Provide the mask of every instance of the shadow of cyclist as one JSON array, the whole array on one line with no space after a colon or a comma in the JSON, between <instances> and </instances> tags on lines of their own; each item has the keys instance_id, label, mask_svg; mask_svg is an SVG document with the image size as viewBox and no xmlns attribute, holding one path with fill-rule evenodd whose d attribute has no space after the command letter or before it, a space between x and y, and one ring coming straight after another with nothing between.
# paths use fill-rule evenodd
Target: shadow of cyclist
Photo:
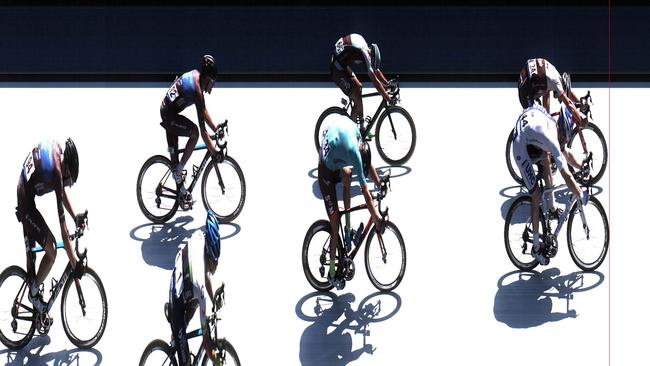
<instances>
[{"instance_id":1,"label":"shadow of cyclist","mask_svg":"<svg viewBox=\"0 0 650 366\"><path fill-rule=\"evenodd\" d=\"M391 166L383 166L381 167L376 167L377 172L380 176L390 169L391 171L391 180L410 174L412 170L409 166L399 166L395 167ZM314 179L312 187L312 192L316 198L323 199L318 182L317 167L308 172L308 176ZM351 197L362 196L362 191L358 185L352 184L351 189ZM337 184L336 186L337 198L338 196L341 200L343 196L343 191L342 184ZM356 182L356 174L353 174L351 178L352 182ZM372 183L369 177L368 181Z\"/></svg>"},{"instance_id":2,"label":"shadow of cyclist","mask_svg":"<svg viewBox=\"0 0 650 366\"><path fill-rule=\"evenodd\" d=\"M25 348L16 351L8 350L0 351L0 360L3 354L7 354L6 361L6 366L28 365L33 366L49 365L60 366L78 364L96 366L101 364L103 359L101 352L94 349L76 349L53 352L42 354L45 347L51 342L50 336L36 336Z\"/></svg>"},{"instance_id":3,"label":"shadow of cyclist","mask_svg":"<svg viewBox=\"0 0 650 366\"><path fill-rule=\"evenodd\" d=\"M395 315L401 306L401 298L395 293L376 293L368 296L361 303L358 310L353 310L351 305L355 300L355 296L350 293L339 296L332 293L324 293L314 292L301 298L296 305L296 313L301 319L314 322L306 328L301 337L299 357L302 365L345 365L356 360L364 353L373 354L375 348L365 340L369 333L367 327L370 322L377 322L385 320ZM372 298L381 294L392 297L396 307L391 311L382 311L381 298L374 303L368 301ZM315 316L308 316L302 312L302 306L310 301L315 301L314 311ZM363 345L357 349L353 349L352 334L363 334ZM354 332L346 332L347 329Z\"/></svg>"},{"instance_id":4,"label":"shadow of cyclist","mask_svg":"<svg viewBox=\"0 0 650 366\"><path fill-rule=\"evenodd\" d=\"M590 290L600 285L604 280L604 276L598 272L576 272L561 276L559 268L549 268L540 273L535 271L512 271L502 276L498 281L498 287L493 308L495 319L513 328L526 328L538 326L548 322L553 322L577 317L577 312L569 307L569 302L573 297L573 293ZM552 297L560 299L566 299L566 312L554 312ZM596 275L597 279L593 284L585 285L585 276L592 277ZM514 275L515 281L504 284L505 279Z\"/></svg>"}]
</instances>

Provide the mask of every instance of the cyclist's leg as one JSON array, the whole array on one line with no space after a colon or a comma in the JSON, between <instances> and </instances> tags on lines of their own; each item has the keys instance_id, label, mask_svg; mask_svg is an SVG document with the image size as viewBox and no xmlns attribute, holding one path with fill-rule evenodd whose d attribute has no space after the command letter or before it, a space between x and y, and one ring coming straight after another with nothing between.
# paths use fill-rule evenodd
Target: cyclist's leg
<instances>
[{"instance_id":1,"label":"cyclist's leg","mask_svg":"<svg viewBox=\"0 0 650 366\"><path fill-rule=\"evenodd\" d=\"M23 224L23 230L26 240L26 252L28 265L35 269L35 273L34 280L32 284L32 296L35 291L46 278L50 271L56 259L56 243L53 235L41 214L33 204L25 209L23 217L21 221ZM41 261L37 271L33 263L29 263L35 260L35 256L29 254L34 242L39 243L45 250L45 254Z\"/></svg>"},{"instance_id":2,"label":"cyclist's leg","mask_svg":"<svg viewBox=\"0 0 650 366\"><path fill-rule=\"evenodd\" d=\"M350 76L345 69L345 67L334 62L331 63L330 68L331 76L336 85L340 88L343 93L351 99L352 103L352 109L351 118L355 121L363 118L363 109L361 101L361 84L357 79Z\"/></svg>"},{"instance_id":3,"label":"cyclist's leg","mask_svg":"<svg viewBox=\"0 0 650 366\"><path fill-rule=\"evenodd\" d=\"M330 256L329 277L332 278L335 272L336 250L338 243L339 217L338 204L336 192L336 185L338 172L333 172L326 167L324 162L320 159L318 167L318 180L319 186L323 199L330 224L331 229L330 244Z\"/></svg>"},{"instance_id":4,"label":"cyclist's leg","mask_svg":"<svg viewBox=\"0 0 650 366\"><path fill-rule=\"evenodd\" d=\"M187 324L185 321L185 304L181 296L177 296L175 286L176 268L173 272L170 286L169 303L169 318L172 334L178 357L178 364L184 366L190 364L190 353L186 333Z\"/></svg>"},{"instance_id":5,"label":"cyclist's leg","mask_svg":"<svg viewBox=\"0 0 650 366\"><path fill-rule=\"evenodd\" d=\"M352 116L353 120L358 121L362 123L364 119L363 105L362 98L362 89L361 84L356 77L351 77L351 83L352 87L349 96L353 102L352 111Z\"/></svg>"},{"instance_id":6,"label":"cyclist's leg","mask_svg":"<svg viewBox=\"0 0 650 366\"><path fill-rule=\"evenodd\" d=\"M540 190L537 183L537 177L534 170L533 164L534 164L528 153L527 145L523 138L522 139L520 133L513 141L513 145L512 146L516 163L520 171L523 180L526 187L531 194L531 216L533 235L534 239L533 242L535 246L539 246L539 206L541 199Z\"/></svg>"},{"instance_id":7,"label":"cyclist's leg","mask_svg":"<svg viewBox=\"0 0 650 366\"><path fill-rule=\"evenodd\" d=\"M341 176L342 180L343 188L344 207L346 210L350 208L351 196L351 176L352 172L350 167L345 167L341 169ZM347 229L351 228L350 215L349 213L345 213L345 223Z\"/></svg>"}]
</instances>

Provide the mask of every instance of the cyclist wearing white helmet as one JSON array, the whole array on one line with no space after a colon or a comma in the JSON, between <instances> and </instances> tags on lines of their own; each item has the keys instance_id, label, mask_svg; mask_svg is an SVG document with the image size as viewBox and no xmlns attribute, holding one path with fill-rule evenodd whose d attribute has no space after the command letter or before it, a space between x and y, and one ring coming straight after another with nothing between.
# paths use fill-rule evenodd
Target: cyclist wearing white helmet
<instances>
[{"instance_id":1,"label":"cyclist wearing white helmet","mask_svg":"<svg viewBox=\"0 0 650 366\"><path fill-rule=\"evenodd\" d=\"M187 193L183 183L182 172L194 149L198 140L199 130L195 124L179 112L192 105L196 106L201 137L209 150L213 158L216 157L217 151L205 127L206 121L212 130L216 132L216 127L205 105L204 93L211 93L215 81L217 70L214 59L211 55L203 55L199 68L187 72L176 78L164 97L160 107L160 112L162 120L161 126L165 128L173 170L173 177L180 188L180 195L184 197ZM180 162L179 163L177 150L179 136L189 137Z\"/></svg>"},{"instance_id":2,"label":"cyclist wearing white helmet","mask_svg":"<svg viewBox=\"0 0 650 366\"><path fill-rule=\"evenodd\" d=\"M381 56L378 46L374 43L369 46L361 35L355 33L342 37L336 42L334 52L331 57L330 70L331 77L335 83L352 102L352 111L351 116L354 121L361 121L363 118L362 85L356 76L352 69L353 65L365 64L366 70L375 87L387 102L391 102L391 98L386 90L388 82L379 68L381 63Z\"/></svg>"},{"instance_id":3,"label":"cyclist wearing white helmet","mask_svg":"<svg viewBox=\"0 0 650 366\"><path fill-rule=\"evenodd\" d=\"M518 90L519 100L521 105L525 109L539 102L539 97L543 98L542 103L547 113L550 113L550 97L552 91L554 97L566 108L572 117L572 122L583 128L585 121L583 115L579 112L574 103L580 101L571 88L571 80L570 75L566 72L560 75L556 68L548 61L542 58L528 59L519 74ZM569 141L570 134L567 134L565 138L561 141L562 150L569 164L576 168L580 168L581 164L570 150L566 149L566 145ZM552 175L550 172L550 157L542 160L545 170L550 173L546 174L544 178L547 186L552 186ZM555 199L553 198L551 202L553 217L557 218L562 211L555 208Z\"/></svg>"},{"instance_id":4,"label":"cyclist wearing white helmet","mask_svg":"<svg viewBox=\"0 0 650 366\"><path fill-rule=\"evenodd\" d=\"M76 254L70 240L65 218L64 208L75 220L75 225L83 225L83 221L75 214L65 187L70 187L76 182L79 172L79 160L77 150L72 140L68 138L65 144L65 151L57 141L43 141L28 154L23 164L17 187L17 201L16 214L18 221L22 223L27 261L28 276L30 283L28 297L38 312L43 312L47 306L42 297L42 289L41 285L50 271L56 259L56 241L53 234L35 204L35 196L41 196L50 192L55 192L61 234L67 255L74 270L73 275L78 278L82 274L83 266L77 266L79 259ZM37 272L35 266L36 255L30 251L36 243L45 249L45 253Z\"/></svg>"},{"instance_id":5,"label":"cyclist wearing white helmet","mask_svg":"<svg viewBox=\"0 0 650 366\"><path fill-rule=\"evenodd\" d=\"M377 229L382 231L381 220L378 210L374 205L372 197L366 182L366 177L370 176L377 186L380 181L376 171L372 164L369 144L362 140L359 130L354 124L339 120L329 123L324 132L319 155L318 174L318 183L324 202L331 227L330 254L330 265L328 275L331 284L339 288L340 280L335 277L336 270L335 266L336 250L338 243L339 219L339 208L335 185L343 180L344 208L350 209L351 191L351 177L353 170L356 175L368 208ZM351 228L349 214L346 214L346 235L350 234Z\"/></svg>"},{"instance_id":6,"label":"cyclist wearing white helmet","mask_svg":"<svg viewBox=\"0 0 650 366\"><path fill-rule=\"evenodd\" d=\"M177 353L179 365L190 365L190 353L186 333L187 327L198 306L203 337L203 344L207 354L213 362L216 362L216 353L217 349L210 337L209 325L207 321L207 310L206 297L213 301L214 290L212 277L216 271L221 250L221 246L218 221L214 212L208 210L205 228L194 233L186 245L182 246L175 259L175 266L171 277L168 308L168 316Z\"/></svg>"},{"instance_id":7,"label":"cyclist wearing white helmet","mask_svg":"<svg viewBox=\"0 0 650 366\"><path fill-rule=\"evenodd\" d=\"M546 153L550 153L555 160L557 167L568 187L574 195L580 198L583 205L587 204L589 197L588 190L583 191L570 173L563 152L563 141L567 139L573 127L572 117L568 108L561 107L560 115L557 122L540 106L535 104L523 111L516 123L513 142L513 150L516 162L526 186L532 197L531 214L533 229L533 246L532 255L544 266L550 261L540 252L539 233L539 211L541 195L533 165L534 163L545 159Z\"/></svg>"}]
</instances>

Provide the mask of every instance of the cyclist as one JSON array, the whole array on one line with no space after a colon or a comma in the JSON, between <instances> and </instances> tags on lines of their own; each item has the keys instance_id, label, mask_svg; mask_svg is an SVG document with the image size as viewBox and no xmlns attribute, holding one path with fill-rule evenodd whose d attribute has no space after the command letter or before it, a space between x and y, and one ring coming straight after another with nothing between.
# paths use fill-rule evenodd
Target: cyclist
<instances>
[{"instance_id":1,"label":"cyclist","mask_svg":"<svg viewBox=\"0 0 650 366\"><path fill-rule=\"evenodd\" d=\"M77 150L72 139L68 138L65 143L65 150L62 151L61 145L55 141L43 141L33 148L24 161L17 187L17 201L16 214L18 221L22 223L27 259L28 278L30 279L30 287L28 297L37 312L42 313L46 310L47 305L43 300L43 291L42 284L55 262L57 250L54 236L35 204L35 196L40 196L53 191L56 197L60 228L66 253L74 270L72 275L78 278L82 275L83 267L73 248L66 225L64 209L74 218L77 226L84 225L80 215L75 215L71 202L65 187L71 187L77 180L79 172L79 162ZM35 256L30 252L36 242L44 248L45 252L37 272L35 266Z\"/></svg>"},{"instance_id":2,"label":"cyclist","mask_svg":"<svg viewBox=\"0 0 650 366\"><path fill-rule=\"evenodd\" d=\"M589 194L588 190L583 191L568 170L561 146L563 141L567 139L573 127L572 115L569 109L562 106L557 123L542 106L535 104L522 112L516 123L513 142L513 149L516 162L526 186L532 197L531 210L531 216L533 228L533 245L532 256L543 265L547 265L550 260L541 253L541 245L539 241L539 210L541 198L541 194L533 167L533 163L544 159L549 152L555 160L557 167L571 192L578 197L583 205L586 205L589 199Z\"/></svg>"},{"instance_id":3,"label":"cyclist","mask_svg":"<svg viewBox=\"0 0 650 366\"><path fill-rule=\"evenodd\" d=\"M216 77L216 68L214 58L210 55L203 55L199 69L189 71L176 78L164 97L160 109L162 120L161 125L165 128L169 151L173 168L173 178L180 187L180 197L189 200L186 196L187 192L183 183L183 169L190 157L198 140L199 129L202 138L213 158L216 158L217 150L206 129L205 125L206 121L212 130L216 132L216 127L205 105L204 93L211 93ZM188 118L180 114L184 109L195 104L198 116L199 128ZM182 156L179 163L177 150L179 136L189 137Z\"/></svg>"},{"instance_id":4,"label":"cyclist","mask_svg":"<svg viewBox=\"0 0 650 366\"><path fill-rule=\"evenodd\" d=\"M210 337L209 325L207 321L207 313L206 296L213 302L214 287L212 278L217 268L221 247L218 219L212 210L208 210L204 230L198 230L193 234L188 243L181 248L176 257L175 264L170 283L169 303L169 319L174 340L177 349L179 365L189 365L191 361L186 333L186 329L198 306L203 336L203 344L206 352L212 361L216 363L216 355L217 349Z\"/></svg>"},{"instance_id":5,"label":"cyclist","mask_svg":"<svg viewBox=\"0 0 650 366\"><path fill-rule=\"evenodd\" d=\"M528 59L520 72L518 86L518 92L520 104L525 109L539 101L540 96L543 100L542 103L547 113L550 113L550 97L552 91L554 97L570 111L574 123L577 123L580 127L584 126L584 121L581 115L573 103L580 100L571 89L571 82L570 75L565 72L561 76L553 64L542 58ZM565 148L565 144L569 142L568 134L564 142L561 146L568 163L577 168L581 168L582 165L570 150ZM552 174L550 174L550 159L546 158L542 162L548 174L544 176L547 186L552 186ZM553 218L558 218L562 211L555 208L555 200L553 196L551 202Z\"/></svg>"},{"instance_id":6,"label":"cyclist","mask_svg":"<svg viewBox=\"0 0 650 366\"><path fill-rule=\"evenodd\" d=\"M351 175L353 171L356 175L368 208L377 229L381 231L381 219L377 209L374 205L370 191L366 184L366 178L369 174L377 187L380 181L376 171L371 162L371 156L369 144L363 141L359 130L356 125L343 121L334 121L325 128L319 156L318 173L319 188L322 194L328 217L331 225L330 262L328 277L330 283L340 289L343 284L336 278L335 257L338 242L339 220L339 210L335 184L343 181L344 209L350 208L350 201ZM346 236L351 233L350 216L346 213L345 222L345 230Z\"/></svg>"},{"instance_id":7,"label":"cyclist","mask_svg":"<svg viewBox=\"0 0 650 366\"><path fill-rule=\"evenodd\" d=\"M352 69L353 65L365 64L367 72L374 85L377 90L387 102L393 102L386 89L388 82L379 68L381 63L381 56L378 46L374 43L369 46L361 35L353 33L342 37L336 42L334 52L331 57L330 70L331 77L335 83L352 102L352 110L351 116L354 121L359 121L361 128L363 128L360 122L363 118L362 85ZM366 122L370 121L370 117L366 117Z\"/></svg>"}]
</instances>

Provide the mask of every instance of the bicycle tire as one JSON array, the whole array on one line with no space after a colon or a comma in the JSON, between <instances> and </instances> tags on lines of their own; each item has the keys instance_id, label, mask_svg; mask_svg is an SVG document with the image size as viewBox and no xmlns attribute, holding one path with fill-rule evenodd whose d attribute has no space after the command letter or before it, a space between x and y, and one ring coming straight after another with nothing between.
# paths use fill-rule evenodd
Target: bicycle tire
<instances>
[{"instance_id":1,"label":"bicycle tire","mask_svg":"<svg viewBox=\"0 0 650 366\"><path fill-rule=\"evenodd\" d=\"M233 345L226 339L222 339L217 342L223 343L222 344L225 349L226 355L226 359L221 364L228 366L234 365L232 366L240 366L241 364L237 353ZM206 366L210 363L210 359L206 352L204 353L201 364L202 366Z\"/></svg>"},{"instance_id":2,"label":"bicycle tire","mask_svg":"<svg viewBox=\"0 0 650 366\"><path fill-rule=\"evenodd\" d=\"M337 114L342 115L348 117L352 122L352 120L348 113L346 109L339 107L334 106L328 108L323 112L321 114L318 119L316 123L314 134L314 139L316 151L320 153L320 147L322 136L321 126L323 125L324 120L328 117L333 114Z\"/></svg>"},{"instance_id":3,"label":"bicycle tire","mask_svg":"<svg viewBox=\"0 0 650 366\"><path fill-rule=\"evenodd\" d=\"M318 220L311 225L306 234L304 239L302 251L302 263L304 273L310 285L315 289L322 292L331 290L333 287L329 282L327 278L327 273L328 267L326 264L321 262L321 256L325 255L325 261L329 260L329 249L331 233L331 229L330 222L326 220ZM312 238L320 232L324 232L329 236L322 245L319 243L313 243L319 247L314 247L311 256L309 250L312 243ZM318 264L316 268L325 267L325 272L323 277L318 273L318 277L313 273L312 273L310 264ZM339 236L339 244L341 242ZM324 278L324 281L319 280Z\"/></svg>"},{"instance_id":4,"label":"bicycle tire","mask_svg":"<svg viewBox=\"0 0 650 366\"><path fill-rule=\"evenodd\" d=\"M152 197L143 197L142 186L145 175L151 166L155 164L162 164L167 167L159 180L157 178L153 181L164 182L163 185L168 181L172 181L169 183L178 190L178 188L175 182L171 176L171 161L167 158L161 155L156 155L149 158L142 166L138 175L136 189L136 193L139 207L146 218L155 223L160 224L167 222L170 218L174 216L178 209L179 205L178 199L165 198L165 206L169 209L161 209L162 213L158 214L150 211L152 210L145 205L145 201L153 203L156 199L160 199L156 193L157 187L152 187L153 191L148 193Z\"/></svg>"},{"instance_id":5,"label":"bicycle tire","mask_svg":"<svg viewBox=\"0 0 650 366\"><path fill-rule=\"evenodd\" d=\"M538 261L531 255L532 247L532 227L530 211L530 207L533 201L529 195L519 197L515 200L508 210L505 221L504 230L504 238L506 251L511 262L519 269L525 271L530 271L538 265ZM513 233L510 233L513 220L513 216L518 207L526 204L530 206L516 217L519 223L525 222L523 227L517 227L512 229ZM547 231L546 224L542 218L541 207L539 210L541 231L544 235L540 235L540 241ZM518 258L513 251L513 247L510 239L517 249L517 254L521 248L522 259ZM530 263L522 260L526 258L530 258ZM528 240L524 239L524 235L529 235ZM514 235L517 237L510 238Z\"/></svg>"},{"instance_id":6,"label":"bicycle tire","mask_svg":"<svg viewBox=\"0 0 650 366\"><path fill-rule=\"evenodd\" d=\"M34 334L36 323L34 314L31 310L31 304L29 301L25 292L20 301L22 305L29 308L32 316L31 325L26 322L23 324L29 327L25 333L23 338L15 340L10 340L4 330L5 324L0 325L0 340L8 349L17 350L21 349L30 342ZM1 290L9 278L13 276L18 276L20 279L20 283L26 284L27 276L25 270L18 266L14 266L7 267L0 275L0 288ZM3 309L10 308L13 310L13 306L8 307L3 305ZM18 294L17 293L11 296L14 300ZM22 285L18 291L22 291ZM14 319L13 314L10 318Z\"/></svg>"},{"instance_id":7,"label":"bicycle tire","mask_svg":"<svg viewBox=\"0 0 650 366\"><path fill-rule=\"evenodd\" d=\"M414 122L410 114L402 106L388 106L378 119L375 131L375 142L379 154L385 162L392 166L400 166L404 164L412 157L416 144L416 130ZM398 155L394 158L387 155L386 150L392 142L397 139L397 132L393 130L395 128L392 117L395 114L399 114L403 116L408 124L412 138L407 151L405 155ZM388 122L392 129L388 135L389 139L383 142L383 138L386 134L382 135L382 127L388 116Z\"/></svg>"},{"instance_id":8,"label":"bicycle tire","mask_svg":"<svg viewBox=\"0 0 650 366\"><path fill-rule=\"evenodd\" d=\"M575 217L578 212L578 204L576 204L572 207L567 224L567 243L571 257L576 265L583 270L590 272L595 270L601 265L605 258L608 250L609 242L609 228L608 221L605 210L600 202L596 197L592 196L587 204L587 207L594 206L600 217L604 226L603 229L603 245L595 259L590 262L586 262L576 250L577 245L572 234L573 222ZM594 232L593 220L589 220L591 234ZM578 231L583 228L579 226ZM580 222L579 225L582 226Z\"/></svg>"},{"instance_id":9,"label":"bicycle tire","mask_svg":"<svg viewBox=\"0 0 650 366\"><path fill-rule=\"evenodd\" d=\"M366 323L381 322L391 318L396 315L399 311L401 307L401 298L397 293L391 292L378 291L367 296L360 302L359 301L358 310L359 317L364 316L362 322ZM376 297L381 297L389 296L393 298L395 303L395 307L388 312L383 314L377 313L370 316L365 312L371 302L370 300ZM383 310L386 306L386 301L382 302L379 298L380 309ZM375 306L373 303L372 305L374 308Z\"/></svg>"},{"instance_id":10,"label":"bicycle tire","mask_svg":"<svg viewBox=\"0 0 650 366\"><path fill-rule=\"evenodd\" d=\"M161 365L170 365L177 366L177 362L175 358L175 351L167 342L157 339L150 342L145 349L143 353L139 362L139 366L146 366L146 362L152 353L156 351L161 351L168 357L164 360L170 363L165 362ZM156 365L160 365L158 362Z\"/></svg>"},{"instance_id":11,"label":"bicycle tire","mask_svg":"<svg viewBox=\"0 0 650 366\"><path fill-rule=\"evenodd\" d=\"M599 181L603 176L607 166L608 160L608 150L604 136L602 132L598 126L591 122L589 122L582 130L593 131L602 147L602 149L596 149L600 150L601 154L597 154L594 158L595 163L594 168L598 167L596 170L597 173L591 177L588 181L584 181L578 182L583 185L593 185ZM581 142L576 128L573 133L572 137L566 147L570 149L575 140L581 146ZM575 173L575 168L569 165L570 172ZM591 143L586 146L590 147ZM593 149L592 152L597 150Z\"/></svg>"},{"instance_id":12,"label":"bicycle tire","mask_svg":"<svg viewBox=\"0 0 650 366\"><path fill-rule=\"evenodd\" d=\"M401 282L405 274L406 262L406 253L404 241L402 235L396 225L389 221L385 221L385 230L381 238L386 242L385 238L387 233L391 232L395 235L401 256L399 267L396 275L390 275L387 282L382 280L378 279L377 273L378 269L373 267L370 262L372 258L377 258L378 254L381 258L381 252L377 253L375 248L380 249L379 244L379 240L376 241L378 245L371 245L375 236L375 229L371 230L368 236L364 250L365 258L365 265L367 274L372 284L380 291L390 291L396 288ZM386 264L387 262L387 258L383 258L380 260ZM387 254L389 250L385 248Z\"/></svg>"},{"instance_id":13,"label":"bicycle tire","mask_svg":"<svg viewBox=\"0 0 650 366\"><path fill-rule=\"evenodd\" d=\"M244 175L240 166L231 156L225 156L223 162L218 164L222 179L227 180L224 184L226 190L225 194L222 195L214 167L214 160L211 160L208 164L202 178L201 191L203 203L206 210L211 209L216 215L220 222L228 223L234 220L241 212L243 208L246 196L246 185ZM230 196L231 194L235 199L236 204L233 209L228 208L224 209L219 203L221 196ZM208 187L208 179L214 180L215 184L215 189L208 191L206 187ZM226 166L230 166L236 174L224 174L227 173ZM217 193L209 197L207 192ZM235 175L239 181L239 185L235 181ZM210 203L216 199L217 202ZM226 179L224 175L230 178Z\"/></svg>"},{"instance_id":14,"label":"bicycle tire","mask_svg":"<svg viewBox=\"0 0 650 366\"><path fill-rule=\"evenodd\" d=\"M106 327L108 310L106 295L104 287L101 280L95 271L87 266L80 280L84 298L85 306L84 311L88 311L88 309L93 307L94 303L90 301L90 307L88 302L89 286L93 282L97 287L101 303L99 307L101 310L101 318L97 331L86 339L81 339L77 333L70 328L70 314L66 311L68 307L67 300L71 286L75 281L74 276L70 275L67 280L62 291L61 308L61 317L64 331L69 340L77 347L86 349L92 347L99 342L103 335ZM86 319L91 318L86 314L82 313L82 317ZM86 284L86 279L91 281ZM78 304L78 301L73 304Z\"/></svg>"},{"instance_id":15,"label":"bicycle tire","mask_svg":"<svg viewBox=\"0 0 650 366\"><path fill-rule=\"evenodd\" d=\"M518 184L522 186L524 185L523 179L519 173L519 169L515 162L512 160L514 157L512 151L512 146L514 138L514 128L510 133L507 140L505 154L507 166L509 172L511 176L515 181Z\"/></svg>"}]
</instances>

